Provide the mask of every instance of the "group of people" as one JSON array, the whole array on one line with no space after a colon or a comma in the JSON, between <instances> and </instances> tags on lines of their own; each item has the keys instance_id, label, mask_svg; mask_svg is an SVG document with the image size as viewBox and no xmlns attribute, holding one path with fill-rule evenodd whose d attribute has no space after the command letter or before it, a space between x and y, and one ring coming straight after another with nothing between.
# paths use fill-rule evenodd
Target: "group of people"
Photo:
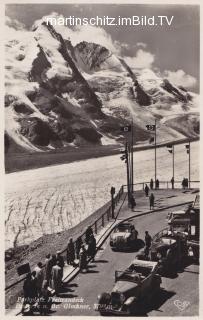
<instances>
[{"instance_id":1,"label":"group of people","mask_svg":"<svg viewBox=\"0 0 203 320\"><path fill-rule=\"evenodd\" d=\"M51 299L51 291L54 290L56 295L58 295L62 288L62 282L64 270L65 263L64 258L61 251L57 251L57 253L52 255L47 253L44 266L43 266L42 262L39 262L32 272L28 273L24 282L23 286L24 296L24 300L22 308L23 313L27 303L32 307L37 301L38 303L41 314L45 314L50 307ZM66 252L67 264L73 266L78 264L81 271L87 270L88 259L94 259L96 252L96 240L93 233L91 226L86 229L85 236L85 243L83 243L81 236L76 240L75 245L72 238L69 239L67 246ZM33 309L30 307L30 311Z\"/></svg>"}]
</instances>

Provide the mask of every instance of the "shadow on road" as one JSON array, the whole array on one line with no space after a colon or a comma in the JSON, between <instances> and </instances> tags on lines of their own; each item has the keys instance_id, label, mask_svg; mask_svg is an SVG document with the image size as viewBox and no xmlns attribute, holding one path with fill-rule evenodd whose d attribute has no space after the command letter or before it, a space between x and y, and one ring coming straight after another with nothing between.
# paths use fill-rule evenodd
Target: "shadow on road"
<instances>
[{"instance_id":1,"label":"shadow on road","mask_svg":"<svg viewBox=\"0 0 203 320\"><path fill-rule=\"evenodd\" d=\"M168 291L162 288L161 288L160 292L156 294L151 302L145 303L140 304L139 310L136 312L136 316L148 316L148 313L154 310L161 312L159 313L163 312L160 308L165 302L176 294L174 291Z\"/></svg>"}]
</instances>

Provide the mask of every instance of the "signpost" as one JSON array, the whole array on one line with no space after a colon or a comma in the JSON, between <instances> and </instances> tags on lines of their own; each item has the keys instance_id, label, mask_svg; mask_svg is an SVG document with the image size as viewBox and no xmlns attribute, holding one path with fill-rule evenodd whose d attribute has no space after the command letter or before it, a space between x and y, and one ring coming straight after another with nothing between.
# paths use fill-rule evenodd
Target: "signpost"
<instances>
[{"instance_id":1,"label":"signpost","mask_svg":"<svg viewBox=\"0 0 203 320\"><path fill-rule=\"evenodd\" d=\"M188 178L189 185L188 185L190 189L190 182L191 178L190 180L191 171L190 162L191 162L190 155L190 140L189 143L185 145L187 153L189 156L189 180Z\"/></svg>"},{"instance_id":2,"label":"signpost","mask_svg":"<svg viewBox=\"0 0 203 320\"><path fill-rule=\"evenodd\" d=\"M154 131L154 142L155 158L155 182L156 184L157 169L157 162L156 147L156 118L155 120L155 124L150 124L146 125L147 130L150 131Z\"/></svg>"},{"instance_id":3,"label":"signpost","mask_svg":"<svg viewBox=\"0 0 203 320\"><path fill-rule=\"evenodd\" d=\"M172 175L173 179L175 179L174 172L174 158L175 152L174 145L170 144L169 144L166 146L170 154L171 152L172 156L172 166L173 170Z\"/></svg>"}]
</instances>

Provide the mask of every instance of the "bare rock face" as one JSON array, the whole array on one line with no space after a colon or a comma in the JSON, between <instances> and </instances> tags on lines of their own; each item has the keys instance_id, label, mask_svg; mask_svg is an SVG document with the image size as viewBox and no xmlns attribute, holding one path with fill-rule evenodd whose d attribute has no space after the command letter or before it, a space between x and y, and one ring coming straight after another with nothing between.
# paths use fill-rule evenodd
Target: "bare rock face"
<instances>
[{"instance_id":1,"label":"bare rock face","mask_svg":"<svg viewBox=\"0 0 203 320\"><path fill-rule=\"evenodd\" d=\"M30 32L30 37L27 41L16 39L10 40L6 45L6 50L9 58L6 64L6 87L5 104L7 149L19 145L20 150L41 151L48 151L50 147L57 149L69 145L77 147L86 144L101 145L104 140L117 145L123 138L119 128L133 119L137 141L149 140L149 134L146 129L146 123L151 123L156 119L162 122L162 130L161 134L166 135L166 139L172 139L186 136L195 137L199 135L198 109L195 104L196 94L189 92L184 88L175 86L166 79L159 79L152 70L133 71L124 60L114 54L103 46L90 42L83 41L73 46L70 39L66 39L50 25L42 22ZM182 130L187 120L190 130Z\"/></svg>"}]
</instances>

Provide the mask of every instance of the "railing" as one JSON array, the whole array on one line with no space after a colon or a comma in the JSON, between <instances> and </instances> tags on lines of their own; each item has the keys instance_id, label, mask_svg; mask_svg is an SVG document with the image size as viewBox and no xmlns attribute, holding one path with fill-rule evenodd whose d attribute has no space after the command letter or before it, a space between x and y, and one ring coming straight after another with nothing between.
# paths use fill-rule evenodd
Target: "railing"
<instances>
[{"instance_id":1,"label":"railing","mask_svg":"<svg viewBox=\"0 0 203 320\"><path fill-rule=\"evenodd\" d=\"M107 204L107 207L105 207L104 211L99 218L95 220L93 224L90 225L95 235L98 233L99 229L100 229L106 225L110 220L110 219L114 218L112 215L112 204L110 200ZM116 207L122 196L124 192L124 189L122 185L118 192L114 198L114 207ZM24 277L13 283L5 288L6 291L25 280L25 277ZM84 232L80 237L83 242L85 242L85 236L86 232ZM67 248L60 252L62 255L66 255ZM75 243L74 241L74 245L75 247Z\"/></svg>"},{"instance_id":2,"label":"railing","mask_svg":"<svg viewBox=\"0 0 203 320\"><path fill-rule=\"evenodd\" d=\"M150 181L145 181L147 182L142 182L133 184L134 188L135 191L144 190L146 184L147 184L149 188L150 184ZM170 181L159 181L159 189L172 189L172 185ZM200 186L200 181L190 181L190 189L197 188L201 187ZM177 180L175 181L174 182L174 189L183 189L182 185L182 181L178 180ZM125 192L127 192L127 185L123 185L124 191ZM154 190L155 188L155 182L154 184ZM189 189L188 187L187 189Z\"/></svg>"},{"instance_id":3,"label":"railing","mask_svg":"<svg viewBox=\"0 0 203 320\"><path fill-rule=\"evenodd\" d=\"M107 204L107 207L105 207L104 211L99 218L95 220L93 224L89 225L92 227L94 233L97 234L99 230L100 229L106 225L112 218L115 219L112 216L112 204L110 200ZM116 207L122 196L127 190L127 185L122 185L120 189L114 198L114 206ZM167 189L172 188L171 183L170 181L160 181L159 184L159 189ZM134 190L136 191L140 190L144 190L145 184L149 185L149 181L145 182L143 182L134 184ZM21 279L10 285L5 288L6 291L25 280L25 277L21 278ZM200 182L201 181L190 181L190 188L199 188ZM179 188L178 189L182 188L182 181L175 181L174 183L174 187L175 189ZM84 243L85 238L85 234L86 232L79 236L81 237L81 238ZM66 254L66 249L65 249L61 252L63 256L64 255Z\"/></svg>"}]
</instances>

